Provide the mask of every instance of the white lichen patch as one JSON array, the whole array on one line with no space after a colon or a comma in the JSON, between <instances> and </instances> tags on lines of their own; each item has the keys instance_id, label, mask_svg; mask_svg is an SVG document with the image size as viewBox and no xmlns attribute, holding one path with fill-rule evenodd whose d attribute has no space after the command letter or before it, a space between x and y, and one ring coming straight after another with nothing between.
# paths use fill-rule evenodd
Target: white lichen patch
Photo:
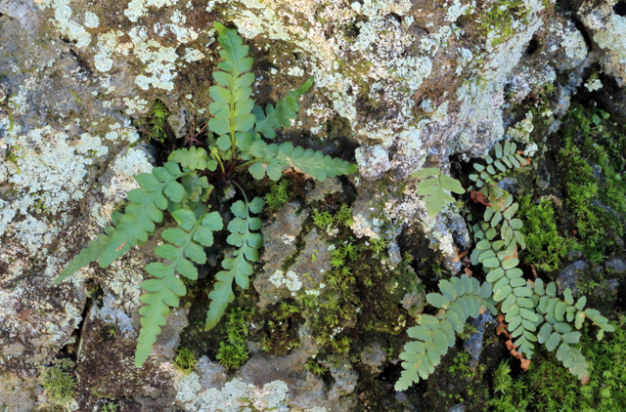
<instances>
[{"instance_id":1,"label":"white lichen patch","mask_svg":"<svg viewBox=\"0 0 626 412\"><path fill-rule=\"evenodd\" d=\"M192 372L181 376L176 384L177 392L176 399L186 411L193 412L208 411L239 412L247 404L259 410L275 410L285 412L290 410L284 403L288 390L287 383L280 381L274 381L259 388L236 379L226 383L222 390L214 389L203 390L199 375Z\"/></svg>"},{"instance_id":2,"label":"white lichen patch","mask_svg":"<svg viewBox=\"0 0 626 412\"><path fill-rule=\"evenodd\" d=\"M52 8L54 11L54 22L60 33L67 37L68 39L76 42L76 47L83 48L89 45L91 41L91 34L85 30L83 26L75 21L76 18L70 5L70 0L40 0L38 3L40 9Z\"/></svg>"},{"instance_id":3,"label":"white lichen patch","mask_svg":"<svg viewBox=\"0 0 626 412\"><path fill-rule=\"evenodd\" d=\"M302 282L294 271L289 271L285 274L282 270L278 270L270 277L269 281L277 287L285 286L286 288L292 292L298 292L302 287Z\"/></svg>"},{"instance_id":4,"label":"white lichen patch","mask_svg":"<svg viewBox=\"0 0 626 412\"><path fill-rule=\"evenodd\" d=\"M148 8L151 7L158 9L167 6L176 5L178 2L178 0L132 0L128 5L128 6L124 13L128 18L132 22L137 22L142 16L148 12Z\"/></svg>"},{"instance_id":5,"label":"white lichen patch","mask_svg":"<svg viewBox=\"0 0 626 412\"><path fill-rule=\"evenodd\" d=\"M531 141L529 139L530 135L534 129L533 122L533 116L531 112L527 112L525 118L514 125L507 130L506 137L524 145L529 143Z\"/></svg>"},{"instance_id":6,"label":"white lichen patch","mask_svg":"<svg viewBox=\"0 0 626 412\"><path fill-rule=\"evenodd\" d=\"M129 33L134 46L134 53L146 66L143 74L138 75L135 79L135 83L143 90L149 90L151 86L169 91L172 91L174 87L173 81L176 76L176 70L175 63L178 57L176 52L176 48L163 46L157 41L150 38L146 29L135 27Z\"/></svg>"},{"instance_id":7,"label":"white lichen patch","mask_svg":"<svg viewBox=\"0 0 626 412\"><path fill-rule=\"evenodd\" d=\"M30 208L37 206L39 212L52 215L64 210L69 202L81 199L84 195L83 181L88 171L88 166L93 164L95 159L107 153L108 148L102 145L101 139L84 133L76 143L66 133L55 130L50 126L30 130L26 135L20 135L19 127L7 137L6 143L14 154L15 161L4 165L5 172L3 180L20 193L17 199L2 210L0 221L0 235L6 232L8 223L18 214L29 216Z\"/></svg>"}]
</instances>

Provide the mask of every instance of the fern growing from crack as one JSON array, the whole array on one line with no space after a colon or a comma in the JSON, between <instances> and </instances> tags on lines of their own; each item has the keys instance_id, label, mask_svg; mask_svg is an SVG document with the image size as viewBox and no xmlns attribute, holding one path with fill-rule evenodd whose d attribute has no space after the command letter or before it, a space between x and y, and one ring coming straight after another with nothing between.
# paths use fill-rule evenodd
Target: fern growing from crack
<instances>
[{"instance_id":1,"label":"fern growing from crack","mask_svg":"<svg viewBox=\"0 0 626 412\"><path fill-rule=\"evenodd\" d=\"M551 282L546 286L541 279L527 280L519 267L518 252L526 247L522 231L523 221L515 216L519 207L508 192L497 186L498 180L512 170L526 166L530 162L517 152L516 145L507 141L504 145L495 144L494 157L485 156L486 165L474 164L474 169L481 173L468 176L477 185L469 189L481 193L483 197L477 197L486 207L481 221L472 226L472 231L476 245L470 256L472 265L481 264L486 277L482 285L475 279L464 276L439 283L440 292L427 295L427 302L440 310L436 315L419 315L416 326L406 331L410 337L418 340L407 343L400 356L404 370L396 385L396 390L405 390L412 384L428 378L441 358L454 343L456 333L460 333L467 318L478 316L477 305L503 315L516 352L530 360L535 350L535 343L544 344L548 351L556 351L557 359L584 383L589 376L589 364L576 346L582 334L571 327L580 330L586 318L599 328L597 339L602 339L605 332L614 332L614 327L595 309L585 309L586 296L574 301L571 290L566 288L562 299L558 298L556 284ZM447 188L441 179L440 169L432 168L415 173L414 177L431 177L418 185L418 194L425 195L429 214L433 216L454 199L441 189L460 191L455 183L448 179ZM472 296L468 301L467 292Z\"/></svg>"},{"instance_id":2,"label":"fern growing from crack","mask_svg":"<svg viewBox=\"0 0 626 412\"><path fill-rule=\"evenodd\" d=\"M210 303L206 324L207 330L215 327L234 298L234 284L247 289L264 240L259 232L263 222L253 215L261 213L265 203L258 196L250 201L242 187L234 179L234 172L247 169L254 179L260 180L266 176L275 181L279 180L284 170L290 168L321 181L327 177L355 173L356 167L348 162L285 142L280 145L266 143L263 139L274 139L277 128L290 125L299 110L298 100L313 84L312 78L273 105L263 108L256 106L251 98L254 74L250 72L254 60L247 56L249 50L236 31L215 23L223 61L217 66L222 70L212 73L217 84L208 90L213 101L208 108L213 117L208 121L207 148L196 146L174 150L163 167L156 167L149 173L137 175L136 179L140 187L128 193L129 204L123 214L116 212L112 214L113 225L108 227L70 262L55 280L57 284L83 267L97 261L103 269L134 247L145 243L164 219L164 211L169 212L178 226L163 231L161 235L164 242L155 249L156 256L162 260L147 264L146 271L154 277L141 283L145 293L140 300L145 304L140 309L141 323L134 365L141 366L146 361L171 309L179 306L181 297L188 293L180 276L194 281L199 276L196 266L206 263L205 248L214 247L213 233L223 229L224 224L220 213L210 210L214 186L209 180L221 172L221 183L224 179L240 189L243 200L236 200L231 207L234 218L228 224L227 243L235 248L226 252L221 271L216 274L214 288L209 294Z\"/></svg>"}]
</instances>

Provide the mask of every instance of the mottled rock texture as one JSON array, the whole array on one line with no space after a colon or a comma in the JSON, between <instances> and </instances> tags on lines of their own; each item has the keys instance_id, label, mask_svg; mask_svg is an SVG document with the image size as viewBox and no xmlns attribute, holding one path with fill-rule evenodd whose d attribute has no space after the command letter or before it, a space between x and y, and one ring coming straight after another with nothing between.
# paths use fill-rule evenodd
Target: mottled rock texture
<instances>
[{"instance_id":1,"label":"mottled rock texture","mask_svg":"<svg viewBox=\"0 0 626 412\"><path fill-rule=\"evenodd\" d=\"M263 104L277 101L312 75L316 86L300 100L302 109L296 121L277 140L291 141L358 163L360 172L348 179L334 179L299 197L311 204L288 203L264 226L265 250L251 297L261 314L282 300L318 294L330 265L334 232L311 227L311 211L348 187L354 201L351 228L354 239L383 241L393 268L400 264L405 245L396 243L401 233L424 238L443 267L453 275L463 268L461 252L470 248L470 234L456 205L429 219L410 173L427 165L459 174L455 164L485 154L497 140L510 139L536 150L528 140L536 121L558 128L558 117L564 113L586 67L597 63L620 91L626 77L626 19L611 0L583 2L577 9L559 14L552 0L522 0L500 20L493 11L508 5L505 1L313 0L0 0L0 405L19 412L36 410L38 366L48 366L55 357L76 357L76 394L71 409L97 410L113 399L122 411L236 410L247 402L257 408L315 412L351 409L360 401L353 393L360 378L344 352L320 377L304 370L304 364L321 350L311 343L282 358L256 352L234 379L205 357L196 372L186 375L172 367L181 328L185 327L188 306L173 313L153 358L140 370L131 365L139 324L140 286L157 239L105 269L89 266L58 287L51 284L63 266L108 224L110 214L136 185L133 177L163 160L159 145L146 139L138 120L147 116L157 98L170 109L169 124L178 138L207 118L213 72L219 59L214 20L237 29L250 47L256 78L253 98ZM558 80L556 101L536 118L519 110L519 103ZM372 373L380 372L385 351L374 339L370 349L356 351ZM410 290L404 308L416 315L423 307L422 291ZM571 286L577 262L566 269L564 283ZM613 261L606 268L622 274L623 268ZM406 322L388 326L402 330ZM624 107L613 108L623 116Z\"/></svg>"}]
</instances>

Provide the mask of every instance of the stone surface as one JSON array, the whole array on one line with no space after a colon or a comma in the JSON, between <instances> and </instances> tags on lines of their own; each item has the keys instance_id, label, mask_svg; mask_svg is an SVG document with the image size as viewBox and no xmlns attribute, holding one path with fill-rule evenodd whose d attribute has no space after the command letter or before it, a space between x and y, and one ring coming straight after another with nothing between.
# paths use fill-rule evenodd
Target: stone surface
<instances>
[{"instance_id":1,"label":"stone surface","mask_svg":"<svg viewBox=\"0 0 626 412\"><path fill-rule=\"evenodd\" d=\"M562 294L564 290L568 288L572 290L573 294L576 295L578 290L576 283L579 281L582 274L590 269L590 264L583 260L579 260L570 264L563 269L560 273L556 280L556 282L559 294Z\"/></svg>"},{"instance_id":2,"label":"stone surface","mask_svg":"<svg viewBox=\"0 0 626 412\"><path fill-rule=\"evenodd\" d=\"M362 362L366 365L370 367L372 373L377 374L381 373L381 367L387 359L387 350L385 349L380 341L375 341L371 344L364 348L360 354L360 358Z\"/></svg>"},{"instance_id":3,"label":"stone surface","mask_svg":"<svg viewBox=\"0 0 626 412\"><path fill-rule=\"evenodd\" d=\"M616 275L623 276L626 272L626 258L619 256L615 256L605 261L605 268L608 273L612 275Z\"/></svg>"},{"instance_id":4,"label":"stone surface","mask_svg":"<svg viewBox=\"0 0 626 412\"><path fill-rule=\"evenodd\" d=\"M480 28L479 18L502 6L499 2L441 2L435 6L425 1L212 0L207 2L171 0L93 1L83 0L0 0L0 361L0 398L9 397L15 410L32 410L36 398L34 380L17 376L23 371L33 374L62 353L78 353L76 374L81 381L74 402L86 411L103 407L97 394L118 398L120 410L174 410L172 404L189 411L241 407L238 397L249 398L257 409L272 407L313 412L352 410L359 379L346 357L329 366L334 386L303 370L303 364L320 350L301 336L302 347L279 359L254 352L247 364L228 381L222 368L202 357L197 372L182 376L171 365L179 343L178 334L186 324L186 308L172 311L150 363L139 370L132 366L145 266L159 240L153 240L106 268L86 267L58 287L51 284L65 264L109 223L110 214L136 185L134 175L149 171L164 158L153 143L141 141L136 121L145 117L157 98L170 109L169 124L178 139L207 118L214 70L220 58L213 21L238 29L255 60L254 98L260 104L274 103L312 76L316 86L302 97L299 117L279 133L278 141L291 141L357 162L360 172L348 179L355 193L353 235L362 241L378 238L386 243L390 263L397 266L404 250L397 237L404 230L412 236L424 235L443 266L454 275L462 268L459 252L472 247L462 211L452 206L430 219L410 173L424 167L441 167L444 173L458 175L456 164L486 153L495 142L510 138L523 144L526 156L538 148L531 138L543 122L557 129L576 89L584 83L590 92L613 96L606 108L618 119L624 113L621 87L626 78L626 18L615 12L613 1L586 1L573 13L589 33L591 51L571 15L554 11L552 1L522 0L516 7L524 12L524 22L512 11L506 36L502 27ZM264 229L263 271L252 281L261 311L273 303L319 291L330 268L330 245L339 231L308 229L309 212L289 202ZM298 200L318 201L344 190L339 179L328 179L309 193L298 193ZM554 96L531 117L521 102L538 97L549 84L556 88ZM559 286L574 288L577 275L589 265L579 259L560 273ZM416 289L402 300L402 307L414 317L424 309L424 293ZM600 83L584 78L587 68L601 66ZM622 274L624 265L614 258L605 264L607 271ZM213 264L200 268L203 278L213 276ZM615 284L607 282L605 290L615 291ZM380 359L372 354L373 370Z\"/></svg>"}]
</instances>

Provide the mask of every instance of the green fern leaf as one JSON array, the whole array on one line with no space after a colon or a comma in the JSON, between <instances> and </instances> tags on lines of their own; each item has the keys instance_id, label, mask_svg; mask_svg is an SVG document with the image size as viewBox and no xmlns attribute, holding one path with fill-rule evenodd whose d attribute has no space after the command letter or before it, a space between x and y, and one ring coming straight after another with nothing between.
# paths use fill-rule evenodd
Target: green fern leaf
<instances>
[{"instance_id":1,"label":"green fern leaf","mask_svg":"<svg viewBox=\"0 0 626 412\"><path fill-rule=\"evenodd\" d=\"M311 77L297 89L292 91L286 95L284 99L278 101L275 108L272 104L267 105L265 111L259 106L254 107L253 112L256 118L255 125L255 132L263 134L265 138L274 139L276 135L275 130L281 127L281 125L286 127L290 126L290 120L295 119L300 108L298 100L302 95L308 91L313 84L313 78Z\"/></svg>"},{"instance_id":2,"label":"green fern leaf","mask_svg":"<svg viewBox=\"0 0 626 412\"><path fill-rule=\"evenodd\" d=\"M407 334L412 338L417 339L406 344L403 351L399 356L403 360L402 364L403 370L400 378L394 386L397 391L405 390L414 383L418 383L420 379L427 379L434 371L434 367L438 365L441 359L455 343L456 338L455 333L463 332L465 323L468 317L475 317L479 315L483 306L494 306L487 302L491 294L491 288L485 284L481 285L479 281L464 275L459 278L452 277L449 281L443 280L438 283L441 294L433 293L427 295L427 302L441 309L436 316L422 314L417 317L417 325L408 329Z\"/></svg>"},{"instance_id":3,"label":"green fern leaf","mask_svg":"<svg viewBox=\"0 0 626 412\"><path fill-rule=\"evenodd\" d=\"M231 146L231 142L236 143L236 133L241 132L246 132L253 128L256 119L252 111L255 102L250 98L252 91L251 86L254 81L254 75L249 72L252 66L253 60L247 56L250 47L243 45L242 39L235 30L230 30L216 21L214 25L219 35L218 40L222 47L219 55L225 60L217 66L224 71L217 71L212 74L219 85L213 86L208 91L214 102L210 104L209 110L213 117L208 124L211 131L219 135L218 144L221 150L228 150Z\"/></svg>"},{"instance_id":4,"label":"green fern leaf","mask_svg":"<svg viewBox=\"0 0 626 412\"><path fill-rule=\"evenodd\" d=\"M217 167L217 160L211 159L204 148L192 147L190 148L185 148L174 150L168 157L168 161L178 162L182 167L194 170L203 170L207 169L211 171L215 171Z\"/></svg>"},{"instance_id":5,"label":"green fern leaf","mask_svg":"<svg viewBox=\"0 0 626 412\"><path fill-rule=\"evenodd\" d=\"M261 140L257 140L250 146L250 153L257 158L257 162L250 167L249 171L255 179L261 179L266 175L271 179L275 181L279 180L283 172L287 168L293 168L309 175L319 181L323 181L328 177L350 174L356 172L356 165L352 165L346 161L328 156L324 156L323 152L306 149L306 150L299 146L294 147L290 142L286 142L280 145L274 144L269 145Z\"/></svg>"},{"instance_id":6,"label":"green fern leaf","mask_svg":"<svg viewBox=\"0 0 626 412\"><path fill-rule=\"evenodd\" d=\"M183 187L175 180L185 175L174 162L168 162L162 167L153 168L152 173L139 174L136 179L141 188L131 190L127 195L131 203L125 209L125 214L111 226L105 229L106 235L100 235L97 240L89 243L89 248L84 250L63 270L55 281L56 285L82 267L98 259L100 267L106 267L133 247L148 240L149 235L154 232L155 224L161 222L163 218L162 210L167 209L168 203L164 193L171 197L180 194L177 185L184 191Z\"/></svg>"},{"instance_id":7,"label":"green fern leaf","mask_svg":"<svg viewBox=\"0 0 626 412\"><path fill-rule=\"evenodd\" d=\"M217 281L214 286L214 290L209 293L210 303L205 330L209 330L216 326L223 315L228 304L234 300L233 285L233 280L242 288L247 289L249 285L249 278L253 272L252 263L258 261L259 256L258 250L263 244L262 235L253 232L260 229L262 225L260 218L250 217L251 212L257 214L262 211L264 204L263 200L257 197L250 202L237 201L232 205L231 210L236 217L227 225L230 233L227 239L228 243L238 248L233 252L232 257L225 258L222 263L223 270L217 273L216 277Z\"/></svg>"},{"instance_id":8,"label":"green fern leaf","mask_svg":"<svg viewBox=\"0 0 626 412\"><path fill-rule=\"evenodd\" d=\"M143 281L141 288L148 292L142 296L141 300L145 305L140 308L141 320L141 327L136 351L135 364L138 367L142 365L150 354L153 345L166 322L165 318L170 311L170 307L177 307L179 303L179 297L185 295L186 287L176 274L181 275L191 280L196 280L198 275L197 268L191 261L201 264L206 261L206 256L201 246L194 242L199 242L203 246L211 246L213 242L212 231L221 230L223 225L220 215L216 212L208 213L202 205L194 212L184 209L174 211L172 215L178 224L177 227L165 230L162 234L163 239L170 243L162 244L155 249L156 255L169 261L169 265L157 261L146 265L146 271L155 278Z\"/></svg>"},{"instance_id":9,"label":"green fern leaf","mask_svg":"<svg viewBox=\"0 0 626 412\"><path fill-rule=\"evenodd\" d=\"M449 176L443 174L439 168L426 168L412 174L413 177L418 178L431 177L417 184L417 193L421 196L425 196L424 200L426 204L427 213L430 217L434 217L449 203L455 202L454 198L443 190L451 191L458 194L463 194L465 191L459 181Z\"/></svg>"}]
</instances>

